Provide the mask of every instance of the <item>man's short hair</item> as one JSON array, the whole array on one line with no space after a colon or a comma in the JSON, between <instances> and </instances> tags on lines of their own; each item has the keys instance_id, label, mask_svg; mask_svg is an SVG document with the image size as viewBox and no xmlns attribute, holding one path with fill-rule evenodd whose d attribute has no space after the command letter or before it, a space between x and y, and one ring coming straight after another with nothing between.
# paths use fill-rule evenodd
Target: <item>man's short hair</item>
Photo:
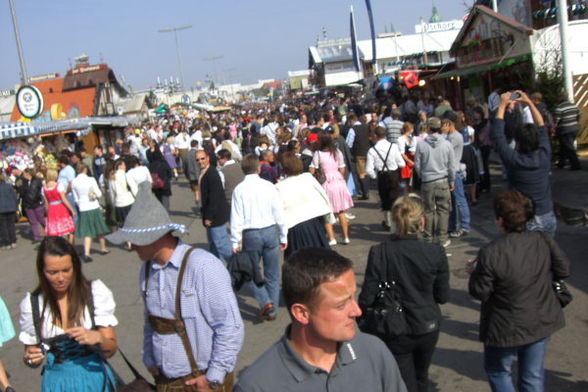
<instances>
[{"instance_id":1,"label":"man's short hair","mask_svg":"<svg viewBox=\"0 0 588 392\"><path fill-rule=\"evenodd\" d=\"M517 148L519 152L524 153L529 153L534 151L538 149L539 145L539 139L538 130L535 124L522 124L516 128L514 138L517 144Z\"/></svg>"},{"instance_id":2,"label":"man's short hair","mask_svg":"<svg viewBox=\"0 0 588 392\"><path fill-rule=\"evenodd\" d=\"M254 154L247 154L243 159L241 163L242 170L245 175L254 174L258 173L259 163L259 158Z\"/></svg>"},{"instance_id":3,"label":"man's short hair","mask_svg":"<svg viewBox=\"0 0 588 392\"><path fill-rule=\"evenodd\" d=\"M302 160L298 157L297 157L295 153L291 151L287 151L281 155L280 162L284 171L287 176L295 176L301 174L304 170L304 166Z\"/></svg>"},{"instance_id":4,"label":"man's short hair","mask_svg":"<svg viewBox=\"0 0 588 392\"><path fill-rule=\"evenodd\" d=\"M191 147L197 147L199 144L198 140L192 140L190 144Z\"/></svg>"},{"instance_id":5,"label":"man's short hair","mask_svg":"<svg viewBox=\"0 0 588 392\"><path fill-rule=\"evenodd\" d=\"M378 139L382 139L386 137L386 129L380 126L377 126L374 132L376 136Z\"/></svg>"},{"instance_id":6,"label":"man's short hair","mask_svg":"<svg viewBox=\"0 0 588 392\"><path fill-rule=\"evenodd\" d=\"M58 159L58 163L66 165L69 165L70 163L70 161L69 157L65 155L60 155Z\"/></svg>"},{"instance_id":7,"label":"man's short hair","mask_svg":"<svg viewBox=\"0 0 588 392\"><path fill-rule=\"evenodd\" d=\"M443 115L442 118L443 120L447 120L452 122L454 125L457 121L457 115L455 112L451 110L447 110Z\"/></svg>"},{"instance_id":8,"label":"man's short hair","mask_svg":"<svg viewBox=\"0 0 588 392\"><path fill-rule=\"evenodd\" d=\"M282 291L288 310L293 305L297 303L312 306L318 295L319 291L319 287L322 283L336 279L343 274L353 268L353 264L351 260L342 256L336 252L325 248L314 248L310 247L298 250L285 261L282 270Z\"/></svg>"},{"instance_id":9,"label":"man's short hair","mask_svg":"<svg viewBox=\"0 0 588 392\"><path fill-rule=\"evenodd\" d=\"M232 160L232 155L230 151L227 149L222 149L217 152L217 157L220 159Z\"/></svg>"}]
</instances>

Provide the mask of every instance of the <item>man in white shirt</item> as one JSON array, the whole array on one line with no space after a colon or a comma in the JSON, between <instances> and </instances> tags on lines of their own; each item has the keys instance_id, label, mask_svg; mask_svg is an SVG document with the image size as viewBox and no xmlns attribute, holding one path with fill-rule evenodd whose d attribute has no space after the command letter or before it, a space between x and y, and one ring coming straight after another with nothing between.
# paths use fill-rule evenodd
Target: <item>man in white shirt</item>
<instances>
[{"instance_id":1,"label":"man in white shirt","mask_svg":"<svg viewBox=\"0 0 588 392\"><path fill-rule=\"evenodd\" d=\"M373 179L377 179L377 186L381 204L381 208L384 214L384 220L382 224L385 229L390 230L392 225L391 209L394 202L399 195L400 187L399 183L400 177L400 168L405 167L405 162L399 150L397 143L391 143L386 139L387 133L385 128L378 126L375 130L375 134L377 141L375 145L368 150L366 162L366 174Z\"/></svg>"},{"instance_id":2,"label":"man in white shirt","mask_svg":"<svg viewBox=\"0 0 588 392\"><path fill-rule=\"evenodd\" d=\"M271 119L273 120L263 127L261 129L260 133L263 135L267 135L268 139L270 140L271 144L276 144L276 132L279 127L279 125L276 120L275 116Z\"/></svg>"},{"instance_id":3,"label":"man in white shirt","mask_svg":"<svg viewBox=\"0 0 588 392\"><path fill-rule=\"evenodd\" d=\"M265 286L257 287L252 281L251 286L255 297L261 308L260 317L265 320L275 320L279 304L279 281L280 277L279 252L287 249L287 227L283 217L283 208L276 188L268 181L262 179L258 176L260 169L259 160L255 154L248 154L243 159L241 166L245 177L242 182L237 185L233 193L231 211L231 241L234 254L243 250L254 256L256 261L263 257L263 266L265 278Z\"/></svg>"}]
</instances>

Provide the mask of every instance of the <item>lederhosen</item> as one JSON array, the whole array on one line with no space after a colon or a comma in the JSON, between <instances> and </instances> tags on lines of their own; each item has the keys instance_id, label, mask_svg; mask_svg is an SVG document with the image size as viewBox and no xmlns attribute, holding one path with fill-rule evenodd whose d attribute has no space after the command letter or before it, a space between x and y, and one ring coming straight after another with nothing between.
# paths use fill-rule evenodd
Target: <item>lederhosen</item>
<instances>
[{"instance_id":1,"label":"lederhosen","mask_svg":"<svg viewBox=\"0 0 588 392\"><path fill-rule=\"evenodd\" d=\"M198 369L193 352L185 326L181 311L181 290L184 276L189 257L192 252L195 248L190 248L184 255L178 275L177 282L175 302L176 319L168 319L149 314L148 318L151 328L161 335L176 334L180 337L190 364L191 373L185 376L177 378L169 378L163 375L161 371L159 376L156 376L157 392L191 392L197 390L195 385L187 386L184 382L201 376L206 373L206 369L202 371ZM216 390L223 392L231 392L233 388L234 378L233 371L225 376L224 384ZM149 261L145 267L145 293L147 293L151 265Z\"/></svg>"},{"instance_id":2,"label":"lederhosen","mask_svg":"<svg viewBox=\"0 0 588 392\"><path fill-rule=\"evenodd\" d=\"M382 160L383 164L382 170L377 172L377 183L378 191L381 202L381 209L384 211L389 211L397 197L399 196L399 170L390 170L387 165L387 161L392 147L392 143L388 150L385 158L383 158L376 148L376 146L372 147L380 159Z\"/></svg>"}]
</instances>

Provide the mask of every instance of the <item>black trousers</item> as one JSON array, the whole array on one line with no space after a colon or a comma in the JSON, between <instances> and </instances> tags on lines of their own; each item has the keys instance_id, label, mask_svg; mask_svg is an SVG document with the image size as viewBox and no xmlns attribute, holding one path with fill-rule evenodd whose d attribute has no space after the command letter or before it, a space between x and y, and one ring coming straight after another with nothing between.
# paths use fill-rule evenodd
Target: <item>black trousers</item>
<instances>
[{"instance_id":1,"label":"black trousers","mask_svg":"<svg viewBox=\"0 0 588 392\"><path fill-rule=\"evenodd\" d=\"M490 191L491 185L491 181L489 165L489 159L491 152L491 146L480 146L480 150L482 157L483 167L484 173L481 177L480 186L480 190Z\"/></svg>"},{"instance_id":2,"label":"black trousers","mask_svg":"<svg viewBox=\"0 0 588 392\"><path fill-rule=\"evenodd\" d=\"M395 200L398 198L400 189L399 185L400 177L400 170L396 170L394 171L383 171L378 173L377 178L378 191L381 203L381 209L384 211L390 211Z\"/></svg>"},{"instance_id":3,"label":"black trousers","mask_svg":"<svg viewBox=\"0 0 588 392\"><path fill-rule=\"evenodd\" d=\"M394 339L385 342L396 359L399 369L407 388L408 392L428 392L428 370L430 366L433 353L435 349L439 336L439 329L437 331L421 335L402 335Z\"/></svg>"},{"instance_id":4,"label":"black trousers","mask_svg":"<svg viewBox=\"0 0 588 392\"><path fill-rule=\"evenodd\" d=\"M16 231L15 226L16 212L10 212L8 213L0 213L0 246L7 246L16 243Z\"/></svg>"},{"instance_id":5,"label":"black trousers","mask_svg":"<svg viewBox=\"0 0 588 392\"><path fill-rule=\"evenodd\" d=\"M577 154L574 148L574 141L576 138L577 132L573 132L568 134L558 135L558 139L560 144L559 161L559 165L564 166L569 158L571 168L580 168L580 163Z\"/></svg>"}]
</instances>

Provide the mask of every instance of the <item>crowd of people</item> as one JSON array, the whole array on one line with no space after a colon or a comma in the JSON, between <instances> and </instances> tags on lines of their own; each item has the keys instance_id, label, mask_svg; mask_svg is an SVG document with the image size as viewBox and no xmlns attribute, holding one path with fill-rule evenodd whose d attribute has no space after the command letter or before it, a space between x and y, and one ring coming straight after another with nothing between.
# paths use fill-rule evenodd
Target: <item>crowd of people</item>
<instances>
[{"instance_id":1,"label":"crowd of people","mask_svg":"<svg viewBox=\"0 0 588 392\"><path fill-rule=\"evenodd\" d=\"M22 300L19 339L25 346L24 362L32 368L44 364L42 391L115 391L121 383L105 359L117 351L114 295L101 280L87 281L82 272L82 262L93 262L92 242L98 240L100 256L110 254L105 241L136 252L141 260L140 285L145 304L143 362L156 381L158 391L241 391L312 390L428 391L428 371L441 328L441 305L449 300L448 246L471 231L471 210L491 187L489 161L492 148L499 154L510 190L499 193L493 202L497 223L504 236L481 249L475 261L469 263L471 295L483 302L480 337L484 344L486 373L494 391L515 391L510 376L513 357L519 355L519 387L528 391L543 390L543 361L549 336L563 325L563 315L550 282L569 276L569 262L552 238L557 228L548 178L552 163L550 138L536 93L531 99L524 91L508 91L498 96L496 107L469 100L466 110L457 111L443 98L435 106L412 97L375 103L355 97L318 100L293 99L273 105L254 105L219 114L176 112L125 130L125 137L111 146L97 145L90 156L81 143L60 152L56 167L15 168L0 176L0 245L5 249L16 248L15 219L18 210L28 218L34 243L39 243L37 261L38 287ZM250 286L262 321L276 320L283 296L291 321L285 335L235 381L232 373L244 339L244 328L232 284L232 275L243 254L249 257ZM374 179L382 215L382 228L392 236L370 249L361 293L357 299L353 263L333 250L351 243L354 204L376 200L370 193ZM170 218L170 195L180 175L185 175L207 235L209 251L193 248L178 237L186 230ZM375 302L382 292L391 292L404 320L402 333L382 333L378 339L356 330L355 319L372 311ZM564 104L553 116L563 146L560 163L570 160L573 170L579 166L569 149L572 110ZM84 239L81 253L74 247L76 239ZM525 269L511 267L525 259ZM524 308L524 315L513 317L515 310ZM504 255L499 264L493 254Z\"/></svg>"}]
</instances>

